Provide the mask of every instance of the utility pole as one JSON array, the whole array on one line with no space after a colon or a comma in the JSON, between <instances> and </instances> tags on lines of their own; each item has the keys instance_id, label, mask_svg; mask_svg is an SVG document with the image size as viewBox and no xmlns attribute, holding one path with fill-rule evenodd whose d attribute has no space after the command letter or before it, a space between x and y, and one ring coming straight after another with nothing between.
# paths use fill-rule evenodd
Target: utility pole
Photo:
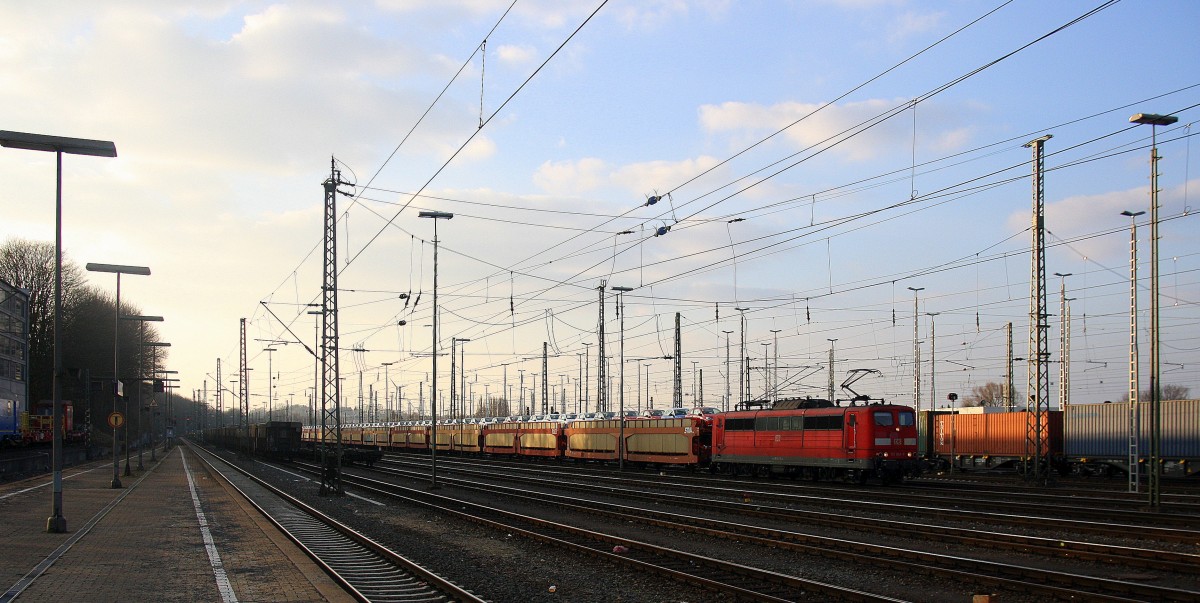
<instances>
[{"instance_id":1,"label":"utility pole","mask_svg":"<svg viewBox=\"0 0 1200 603\"><path fill-rule=\"evenodd\" d=\"M637 410L640 415L642 408L642 377L641 364L639 361L637 368L638 379L636 389L638 398L637 399Z\"/></svg>"},{"instance_id":2,"label":"utility pole","mask_svg":"<svg viewBox=\"0 0 1200 603\"><path fill-rule=\"evenodd\" d=\"M646 363L645 367L646 371L645 390L646 404L645 408L651 408L651 399L649 394L650 390L650 371L651 365ZM643 408L639 400L639 415Z\"/></svg>"},{"instance_id":3,"label":"utility pole","mask_svg":"<svg viewBox=\"0 0 1200 603\"><path fill-rule=\"evenodd\" d=\"M913 397L915 410L919 413L921 409L921 366L919 332L919 291L924 290L924 287L910 287L907 288L914 292L913 368Z\"/></svg>"},{"instance_id":4,"label":"utility pole","mask_svg":"<svg viewBox=\"0 0 1200 603\"><path fill-rule=\"evenodd\" d=\"M682 364L681 345L681 313L677 312L675 316L674 360L673 371L673 408L679 408L683 406L682 401L682 389L681 368Z\"/></svg>"},{"instance_id":5,"label":"utility pole","mask_svg":"<svg viewBox=\"0 0 1200 603\"><path fill-rule=\"evenodd\" d=\"M730 376L730 335L734 332L730 330L724 330L722 331L726 336L726 342L725 377L725 385L724 408L722 409L725 413L729 411L729 404L731 395Z\"/></svg>"},{"instance_id":6,"label":"utility pole","mask_svg":"<svg viewBox=\"0 0 1200 603\"><path fill-rule=\"evenodd\" d=\"M459 396L460 400L459 413L460 418L465 416L466 407L465 402L465 397L467 393L465 370L465 344L459 351L460 356L459 361L460 386ZM464 343L469 342L469 339L459 338L458 341ZM473 387L471 393L471 398L473 401Z\"/></svg>"},{"instance_id":7,"label":"utility pole","mask_svg":"<svg viewBox=\"0 0 1200 603\"><path fill-rule=\"evenodd\" d=\"M267 347L262 350L268 353L268 421L273 421L273 382L274 378L273 367L273 352L277 350L272 347Z\"/></svg>"},{"instance_id":8,"label":"utility pole","mask_svg":"<svg viewBox=\"0 0 1200 603\"><path fill-rule=\"evenodd\" d=\"M218 415L216 425L219 428L223 427L223 396L224 382L221 373L221 359L217 357L216 376L217 386L216 399L217 411ZM153 433L154 421L153 414L155 409L152 409L151 416L151 428ZM154 451L152 446L152 456Z\"/></svg>"},{"instance_id":9,"label":"utility pole","mask_svg":"<svg viewBox=\"0 0 1200 603\"><path fill-rule=\"evenodd\" d=\"M598 356L598 388L597 409L604 412L608 412L607 397L607 377L605 351L605 313L604 292L606 285L606 280L601 280L598 288L599 302Z\"/></svg>"},{"instance_id":10,"label":"utility pole","mask_svg":"<svg viewBox=\"0 0 1200 603\"><path fill-rule=\"evenodd\" d=\"M830 402L835 402L835 342L839 339L833 338L829 338L830 346L829 357L828 362L829 366L828 381L828 396Z\"/></svg>"},{"instance_id":11,"label":"utility pole","mask_svg":"<svg viewBox=\"0 0 1200 603\"><path fill-rule=\"evenodd\" d=\"M1013 364L1014 360L1013 351L1013 326L1011 321L1006 324L1006 361L1005 404L1008 412L1014 412L1016 405L1014 387L1015 389Z\"/></svg>"},{"instance_id":12,"label":"utility pole","mask_svg":"<svg viewBox=\"0 0 1200 603\"><path fill-rule=\"evenodd\" d=\"M525 392L524 381L525 369L518 369L519 377L519 402L518 400L519 407L514 414L521 415L527 414L525 410Z\"/></svg>"},{"instance_id":13,"label":"utility pole","mask_svg":"<svg viewBox=\"0 0 1200 603\"><path fill-rule=\"evenodd\" d=\"M936 341L935 318L939 313L935 312L931 312L926 314L930 317L930 341L931 345L930 360L931 365L930 382L930 410L936 410L937 401L936 382Z\"/></svg>"},{"instance_id":14,"label":"utility pole","mask_svg":"<svg viewBox=\"0 0 1200 603\"><path fill-rule=\"evenodd\" d=\"M773 403L778 401L778 379L779 359L778 334L782 329L773 329L770 331L774 336L774 368L771 377L771 400Z\"/></svg>"},{"instance_id":15,"label":"utility pole","mask_svg":"<svg viewBox=\"0 0 1200 603\"><path fill-rule=\"evenodd\" d=\"M364 415L363 373L360 369L359 374L357 397L358 423L365 423L366 419Z\"/></svg>"},{"instance_id":16,"label":"utility pole","mask_svg":"<svg viewBox=\"0 0 1200 603\"><path fill-rule=\"evenodd\" d=\"M1026 477L1036 482L1043 482L1049 477L1044 464L1046 451L1047 415L1049 401L1048 342L1048 331L1046 297L1044 186L1043 176L1044 166L1044 143L1052 137L1047 135L1031 141L1024 146L1033 149L1033 195L1032 230L1033 234L1030 283L1029 344L1027 360L1028 390L1029 397L1026 436L1026 456L1032 465L1027 467Z\"/></svg>"},{"instance_id":17,"label":"utility pole","mask_svg":"<svg viewBox=\"0 0 1200 603\"><path fill-rule=\"evenodd\" d=\"M763 347L764 354L763 359L764 394L763 399L764 402L771 400L770 381L771 366L770 365L770 342L759 342Z\"/></svg>"},{"instance_id":18,"label":"utility pole","mask_svg":"<svg viewBox=\"0 0 1200 603\"><path fill-rule=\"evenodd\" d=\"M1138 492L1140 488L1140 442L1141 426L1139 369L1140 357L1138 342L1137 239L1136 218L1146 212L1136 212L1124 211L1121 214L1131 218L1130 250L1129 307L1129 349L1128 380L1129 410L1128 492Z\"/></svg>"},{"instance_id":19,"label":"utility pole","mask_svg":"<svg viewBox=\"0 0 1200 603\"><path fill-rule=\"evenodd\" d=\"M624 318L625 312L623 298L624 294L632 289L628 287L615 286L611 288L618 293L618 315L620 322L620 353L619 412L619 439L617 448L619 465L619 470L624 470L625 446L625 425L626 419L625 414L624 395L625 391L624 372L625 359L624 354ZM676 317L677 333L676 345L678 350L678 333L679 315L677 312ZM676 375L678 380L678 364L676 364ZM679 395L677 384L676 395Z\"/></svg>"},{"instance_id":20,"label":"utility pole","mask_svg":"<svg viewBox=\"0 0 1200 603\"><path fill-rule=\"evenodd\" d=\"M385 367L385 382L384 386L385 402L385 420L388 421L394 420L394 414L390 400L391 398L391 387L389 375L389 368L395 362L385 362L381 365Z\"/></svg>"},{"instance_id":21,"label":"utility pole","mask_svg":"<svg viewBox=\"0 0 1200 603\"><path fill-rule=\"evenodd\" d=\"M698 383L697 368L698 362L694 360L690 362L693 364L693 385L691 394L693 399L693 407L698 406L697 387Z\"/></svg>"},{"instance_id":22,"label":"utility pole","mask_svg":"<svg viewBox=\"0 0 1200 603\"><path fill-rule=\"evenodd\" d=\"M239 376L240 402L240 420L246 442L249 442L249 400L248 377L246 342L246 318L240 318L240 344L239 348L240 356L240 372ZM168 421L171 417L168 413Z\"/></svg>"},{"instance_id":23,"label":"utility pole","mask_svg":"<svg viewBox=\"0 0 1200 603\"><path fill-rule=\"evenodd\" d=\"M1071 273L1057 273L1053 274L1060 277L1060 315L1059 360L1059 387L1058 398L1060 410L1066 411L1070 404L1070 363L1069 359L1070 353L1070 328L1069 301L1066 296L1065 278L1072 275Z\"/></svg>"},{"instance_id":24,"label":"utility pole","mask_svg":"<svg viewBox=\"0 0 1200 603\"><path fill-rule=\"evenodd\" d=\"M548 366L548 342L543 342L542 369L542 409L543 414L549 413L548 402L548 383L549 379Z\"/></svg>"},{"instance_id":25,"label":"utility pole","mask_svg":"<svg viewBox=\"0 0 1200 603\"><path fill-rule=\"evenodd\" d=\"M324 191L324 224L323 271L321 313L321 386L320 390L321 408L321 425L320 429L322 477L319 494L323 496L344 496L341 478L342 441L340 416L341 394L341 382L338 355L339 347L337 281L338 272L336 234L337 218L336 207L337 187L348 183L341 180L335 159L331 157L331 176L322 183Z\"/></svg>"},{"instance_id":26,"label":"utility pole","mask_svg":"<svg viewBox=\"0 0 1200 603\"><path fill-rule=\"evenodd\" d=\"M584 412L590 412L590 394L589 390L590 386L590 360L589 355L591 342L584 342L585 349L584 358L584 369L583 386L582 386L584 398Z\"/></svg>"},{"instance_id":27,"label":"utility pole","mask_svg":"<svg viewBox=\"0 0 1200 603\"><path fill-rule=\"evenodd\" d=\"M741 337L739 363L739 405L746 401L746 396L748 392L746 375L748 371L746 364L746 322L744 313L747 308L741 307L736 307L740 314Z\"/></svg>"}]
</instances>

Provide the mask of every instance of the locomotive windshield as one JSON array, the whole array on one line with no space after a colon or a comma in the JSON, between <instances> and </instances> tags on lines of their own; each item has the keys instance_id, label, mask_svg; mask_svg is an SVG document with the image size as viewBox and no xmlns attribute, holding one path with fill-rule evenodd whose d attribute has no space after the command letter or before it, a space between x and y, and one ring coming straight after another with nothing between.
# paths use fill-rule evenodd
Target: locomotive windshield
<instances>
[{"instance_id":1,"label":"locomotive windshield","mask_svg":"<svg viewBox=\"0 0 1200 603\"><path fill-rule=\"evenodd\" d=\"M882 411L874 413L874 424L878 426L892 426L894 422L892 414L890 412Z\"/></svg>"}]
</instances>

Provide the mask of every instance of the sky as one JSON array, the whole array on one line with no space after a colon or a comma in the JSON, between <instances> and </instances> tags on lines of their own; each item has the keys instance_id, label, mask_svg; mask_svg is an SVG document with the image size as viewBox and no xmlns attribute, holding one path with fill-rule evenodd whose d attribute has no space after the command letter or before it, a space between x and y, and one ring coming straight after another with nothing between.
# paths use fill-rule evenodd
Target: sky
<instances>
[{"instance_id":1,"label":"sky","mask_svg":"<svg viewBox=\"0 0 1200 603\"><path fill-rule=\"evenodd\" d=\"M850 389L901 404L914 404L914 367L919 365L924 409L1005 377L1007 324L1017 359L1029 356L1033 150L1025 144L1048 134L1043 150L1050 392L1058 406L1061 286L1070 300L1070 403L1118 401L1129 389L1129 211L1149 211L1151 127L1128 123L1134 113L1173 114L1179 123L1158 128L1162 384L1200 388L1200 238L1196 237L1200 158L1191 123L1200 115L1200 4L1188 1L1108 2L833 0L754 2L703 1L399 0L308 2L114 0L3 3L0 12L0 130L115 141L118 158L67 156L63 159L64 250L71 261L149 266L152 276L122 278L122 299L166 320L159 326L183 396L199 391L216 404L218 359L223 388L238 391L239 321L245 318L252 411L286 400L306 405L314 383L312 303L321 300L324 180L340 172L336 227L342 395L352 419L361 396L407 411L428 403L431 376L434 221L417 218L422 209L456 214L438 222L439 390L448 397L450 338L457 338L472 400L507 392L515 402L543 383L543 341L555 406L596 408L600 285L631 287L624 295L625 407L671 407L675 322L679 312L682 405L725 406L726 381L736 403L743 314L752 398L772 387L782 396L827 397L832 346L837 385L853 370L869 369ZM53 241L55 168L52 154L0 148L0 237ZM1142 387L1149 378L1150 213L1138 217L1138 313ZM611 410L619 406L621 327L614 291L603 293ZM1018 394L1026 391L1026 361L1013 363ZM93 273L88 283L111 293L113 275ZM576 400L585 354L586 400Z\"/></svg>"}]
</instances>

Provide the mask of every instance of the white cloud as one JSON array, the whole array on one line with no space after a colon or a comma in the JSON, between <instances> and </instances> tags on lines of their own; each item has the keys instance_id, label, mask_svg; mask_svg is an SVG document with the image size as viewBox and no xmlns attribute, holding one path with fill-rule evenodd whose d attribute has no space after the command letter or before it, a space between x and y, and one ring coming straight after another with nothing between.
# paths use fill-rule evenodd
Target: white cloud
<instances>
[{"instance_id":1,"label":"white cloud","mask_svg":"<svg viewBox=\"0 0 1200 603\"><path fill-rule=\"evenodd\" d=\"M890 42L898 42L936 30L946 16L945 12L916 13L911 11L906 11L898 16L891 25L888 37Z\"/></svg>"},{"instance_id":2,"label":"white cloud","mask_svg":"<svg viewBox=\"0 0 1200 603\"><path fill-rule=\"evenodd\" d=\"M1148 204L1148 187L1088 195L1070 196L1054 202L1047 202L1045 208L1045 226L1057 239L1070 239L1078 236L1129 226L1129 218L1119 215L1124 211L1145 211ZM1128 255L1128 238L1123 236L1090 238L1072 243L1072 248L1090 258L1106 265L1115 265ZM1181 211L1187 186L1181 184L1161 190L1159 197L1161 207L1160 216L1164 217ZM1018 232L1030 226L1032 209L1014 213L1007 218L1010 231ZM1149 241L1149 228L1145 226L1148 215L1137 217L1139 225L1139 240ZM1186 226L1166 223L1164 227L1164 241L1175 228L1186 230ZM1186 242L1186 235L1182 238L1175 237L1173 243L1178 244ZM1192 181L1190 186L1194 191L1200 181Z\"/></svg>"},{"instance_id":3,"label":"white cloud","mask_svg":"<svg viewBox=\"0 0 1200 603\"><path fill-rule=\"evenodd\" d=\"M596 158L586 158L578 160L554 162L548 161L541 164L533 176L534 183L542 190L550 194L563 195L577 195L591 191L604 184L607 179L608 167L604 161Z\"/></svg>"},{"instance_id":4,"label":"white cloud","mask_svg":"<svg viewBox=\"0 0 1200 603\"><path fill-rule=\"evenodd\" d=\"M732 101L716 105L702 105L698 111L701 128L712 134L722 134L730 136L730 148L739 150L779 130L786 128L774 140L787 143L795 149L821 149L837 143L832 152L857 163L904 151L910 153L914 135L912 109L903 109L907 102L903 99L870 99L822 107L820 103L784 102L771 105ZM953 150L952 145L965 144L972 129L960 125L976 108L968 104L961 106L947 106L925 101L916 108L916 137L919 145L927 145L941 151ZM863 126L896 109L902 109L889 119L864 130Z\"/></svg>"},{"instance_id":5,"label":"white cloud","mask_svg":"<svg viewBox=\"0 0 1200 603\"><path fill-rule=\"evenodd\" d=\"M719 159L709 156L701 156L696 158L677 161L650 161L622 166L613 173L612 181L634 194L648 196L654 192L687 180L717 164Z\"/></svg>"},{"instance_id":6,"label":"white cloud","mask_svg":"<svg viewBox=\"0 0 1200 603\"><path fill-rule=\"evenodd\" d=\"M507 44L499 47L496 51L497 56L502 62L514 65L518 65L528 63L534 59L536 55L536 50L533 46L525 44L519 45Z\"/></svg>"}]
</instances>

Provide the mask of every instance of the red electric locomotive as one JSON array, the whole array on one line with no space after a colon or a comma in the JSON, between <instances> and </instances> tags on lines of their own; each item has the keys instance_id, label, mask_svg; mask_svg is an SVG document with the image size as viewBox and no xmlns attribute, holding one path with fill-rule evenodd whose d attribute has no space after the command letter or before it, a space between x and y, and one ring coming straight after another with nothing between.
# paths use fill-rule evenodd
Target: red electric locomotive
<instances>
[{"instance_id":1,"label":"red electric locomotive","mask_svg":"<svg viewBox=\"0 0 1200 603\"><path fill-rule=\"evenodd\" d=\"M839 406L825 400L782 400L769 409L736 411L716 416L713 425L712 469L716 472L759 475L782 474L818 479L840 479L862 483L873 477L889 484L919 472L915 415L911 407L883 403Z\"/></svg>"}]
</instances>

